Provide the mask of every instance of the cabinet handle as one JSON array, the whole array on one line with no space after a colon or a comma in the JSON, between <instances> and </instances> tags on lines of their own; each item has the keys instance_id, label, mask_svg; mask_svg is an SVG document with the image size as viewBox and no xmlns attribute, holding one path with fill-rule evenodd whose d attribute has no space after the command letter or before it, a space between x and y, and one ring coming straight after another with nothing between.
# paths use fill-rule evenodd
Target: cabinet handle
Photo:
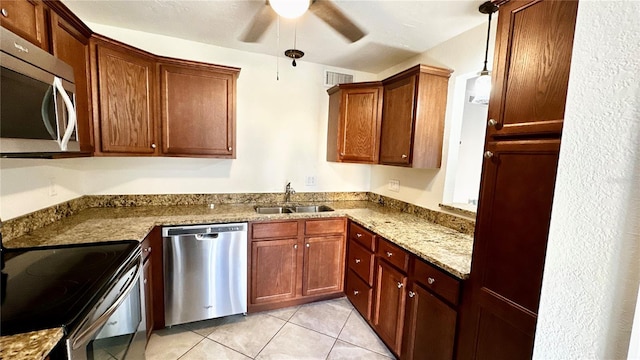
<instances>
[{"instance_id":1,"label":"cabinet handle","mask_svg":"<svg viewBox=\"0 0 640 360\"><path fill-rule=\"evenodd\" d=\"M494 119L489 119L487 124L489 128L490 127L493 127L497 125L497 121Z\"/></svg>"},{"instance_id":2,"label":"cabinet handle","mask_svg":"<svg viewBox=\"0 0 640 360\"><path fill-rule=\"evenodd\" d=\"M483 156L484 156L484 158L488 159L493 157L494 155L494 153L490 151L486 151Z\"/></svg>"},{"instance_id":3,"label":"cabinet handle","mask_svg":"<svg viewBox=\"0 0 640 360\"><path fill-rule=\"evenodd\" d=\"M148 247L144 249L145 252L150 253L151 253L152 249L151 247Z\"/></svg>"},{"instance_id":4,"label":"cabinet handle","mask_svg":"<svg viewBox=\"0 0 640 360\"><path fill-rule=\"evenodd\" d=\"M147 279L144 279L143 282L145 284L147 284Z\"/></svg>"},{"instance_id":5,"label":"cabinet handle","mask_svg":"<svg viewBox=\"0 0 640 360\"><path fill-rule=\"evenodd\" d=\"M360 238L363 236L361 233L357 233L356 235L359 239Z\"/></svg>"},{"instance_id":6,"label":"cabinet handle","mask_svg":"<svg viewBox=\"0 0 640 360\"><path fill-rule=\"evenodd\" d=\"M4 8L1 9L1 13L4 17L8 17L8 11Z\"/></svg>"},{"instance_id":7,"label":"cabinet handle","mask_svg":"<svg viewBox=\"0 0 640 360\"><path fill-rule=\"evenodd\" d=\"M345 156L345 154L346 153L342 152L341 151L340 156Z\"/></svg>"},{"instance_id":8,"label":"cabinet handle","mask_svg":"<svg viewBox=\"0 0 640 360\"><path fill-rule=\"evenodd\" d=\"M232 147L228 147L228 151L232 152L231 151L234 149Z\"/></svg>"},{"instance_id":9,"label":"cabinet handle","mask_svg":"<svg viewBox=\"0 0 640 360\"><path fill-rule=\"evenodd\" d=\"M359 292L358 290L354 290L353 293L354 296L356 296L360 293Z\"/></svg>"},{"instance_id":10,"label":"cabinet handle","mask_svg":"<svg viewBox=\"0 0 640 360\"><path fill-rule=\"evenodd\" d=\"M408 295L411 299L412 298L415 296L415 292L411 291L409 291Z\"/></svg>"},{"instance_id":11,"label":"cabinet handle","mask_svg":"<svg viewBox=\"0 0 640 360\"><path fill-rule=\"evenodd\" d=\"M403 283L399 282L398 281L397 286L399 289L403 287Z\"/></svg>"},{"instance_id":12,"label":"cabinet handle","mask_svg":"<svg viewBox=\"0 0 640 360\"><path fill-rule=\"evenodd\" d=\"M309 248L310 246L310 244L308 243L306 243L306 247Z\"/></svg>"},{"instance_id":13,"label":"cabinet handle","mask_svg":"<svg viewBox=\"0 0 640 360\"><path fill-rule=\"evenodd\" d=\"M435 279L431 277L428 277L427 281L429 285L432 285L435 281Z\"/></svg>"},{"instance_id":14,"label":"cabinet handle","mask_svg":"<svg viewBox=\"0 0 640 360\"><path fill-rule=\"evenodd\" d=\"M361 262L361 259L356 258L355 261L356 265L357 264Z\"/></svg>"},{"instance_id":15,"label":"cabinet handle","mask_svg":"<svg viewBox=\"0 0 640 360\"><path fill-rule=\"evenodd\" d=\"M386 254L387 257L392 257L393 253L387 251Z\"/></svg>"},{"instance_id":16,"label":"cabinet handle","mask_svg":"<svg viewBox=\"0 0 640 360\"><path fill-rule=\"evenodd\" d=\"M298 246L296 243L294 246L294 249L297 249L298 247Z\"/></svg>"},{"instance_id":17,"label":"cabinet handle","mask_svg":"<svg viewBox=\"0 0 640 360\"><path fill-rule=\"evenodd\" d=\"M157 147L155 143L152 143L151 146L152 149L156 149L156 147Z\"/></svg>"},{"instance_id":18,"label":"cabinet handle","mask_svg":"<svg viewBox=\"0 0 640 360\"><path fill-rule=\"evenodd\" d=\"M401 155L402 159L406 159L408 156L405 154L403 154Z\"/></svg>"}]
</instances>

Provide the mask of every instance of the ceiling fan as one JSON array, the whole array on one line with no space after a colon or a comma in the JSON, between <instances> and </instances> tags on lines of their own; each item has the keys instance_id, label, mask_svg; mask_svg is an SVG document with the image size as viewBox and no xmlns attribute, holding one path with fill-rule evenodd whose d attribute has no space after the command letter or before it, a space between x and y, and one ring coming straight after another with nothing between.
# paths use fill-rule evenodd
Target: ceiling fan
<instances>
[{"instance_id":1,"label":"ceiling fan","mask_svg":"<svg viewBox=\"0 0 640 360\"><path fill-rule=\"evenodd\" d=\"M351 42L356 42L367 34L356 25L340 10L329 0L310 0L310 4L308 8L311 12ZM265 0L265 5L261 9L254 17L247 30L242 37L240 41L247 42L258 42L267 29L276 19L278 15L271 5L269 0Z\"/></svg>"}]
</instances>

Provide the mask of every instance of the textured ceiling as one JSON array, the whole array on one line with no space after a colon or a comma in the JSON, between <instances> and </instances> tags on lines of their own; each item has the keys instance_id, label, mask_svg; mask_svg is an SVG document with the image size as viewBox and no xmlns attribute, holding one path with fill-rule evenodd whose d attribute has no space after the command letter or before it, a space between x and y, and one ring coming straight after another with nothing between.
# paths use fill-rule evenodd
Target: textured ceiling
<instances>
[{"instance_id":1,"label":"textured ceiling","mask_svg":"<svg viewBox=\"0 0 640 360\"><path fill-rule=\"evenodd\" d=\"M275 23L269 28L259 43L244 43L239 40L246 30L253 17L264 5L264 0L248 0L240 1L218 0L211 1L149 0L124 1L116 0L63 0L65 4L84 21L154 33L240 50L275 55L293 47L294 29L297 29L297 47L305 52L303 60L332 66L377 73L486 21L488 17L478 12L478 6L483 2L478 0L420 1L364 1L342 0L333 2L368 34L356 43L350 43L309 11L297 20L280 19L280 46L278 47L277 27Z\"/></svg>"}]
</instances>

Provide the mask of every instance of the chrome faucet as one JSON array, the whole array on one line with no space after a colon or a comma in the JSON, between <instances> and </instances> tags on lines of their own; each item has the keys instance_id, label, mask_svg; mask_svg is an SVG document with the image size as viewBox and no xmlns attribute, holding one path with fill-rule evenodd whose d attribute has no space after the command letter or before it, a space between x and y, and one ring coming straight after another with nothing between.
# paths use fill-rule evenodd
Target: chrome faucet
<instances>
[{"instance_id":1,"label":"chrome faucet","mask_svg":"<svg viewBox=\"0 0 640 360\"><path fill-rule=\"evenodd\" d=\"M295 194L295 190L291 187L291 183L289 181L286 185L285 190L285 202L290 202L291 196L291 195Z\"/></svg>"}]
</instances>

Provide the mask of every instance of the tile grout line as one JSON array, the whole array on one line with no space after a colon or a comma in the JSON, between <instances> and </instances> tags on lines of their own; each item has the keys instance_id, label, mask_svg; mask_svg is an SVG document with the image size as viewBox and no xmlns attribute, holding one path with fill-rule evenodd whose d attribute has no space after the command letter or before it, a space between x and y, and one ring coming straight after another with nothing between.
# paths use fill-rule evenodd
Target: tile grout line
<instances>
[{"instance_id":1,"label":"tile grout line","mask_svg":"<svg viewBox=\"0 0 640 360\"><path fill-rule=\"evenodd\" d=\"M196 334L202 337L199 341L190 348L185 352L181 355L176 358L176 360L178 360L183 357L192 350L206 338L199 334ZM190 329L189 331L191 331Z\"/></svg>"},{"instance_id":2,"label":"tile grout line","mask_svg":"<svg viewBox=\"0 0 640 360\"><path fill-rule=\"evenodd\" d=\"M386 357L390 359L395 359L395 355L393 355L386 345L382 341L376 333L376 336L387 350L388 352L392 354L392 358L375 350L371 349L355 344L344 339L339 339L339 340L349 344L356 347L375 353ZM352 312L349 317L353 316L354 314L361 317L361 315L359 314L355 308L353 308ZM369 323L365 325L370 328ZM344 329L344 325L343 328L340 333L341 334ZM345 325L346 327L346 322Z\"/></svg>"},{"instance_id":3,"label":"tile grout line","mask_svg":"<svg viewBox=\"0 0 640 360\"><path fill-rule=\"evenodd\" d=\"M331 354L336 345L340 335L344 329L344 328L346 325L354 310L355 309L351 309L349 314L346 319L338 334L335 338L334 342L329 352L325 358L325 360L327 360Z\"/></svg>"},{"instance_id":4,"label":"tile grout line","mask_svg":"<svg viewBox=\"0 0 640 360\"><path fill-rule=\"evenodd\" d=\"M253 358L252 356L252 359L256 359L260 354L277 335L284 327L288 322L289 321L285 321L283 325L280 328L267 342ZM280 320L282 320L281 318Z\"/></svg>"},{"instance_id":5,"label":"tile grout line","mask_svg":"<svg viewBox=\"0 0 640 360\"><path fill-rule=\"evenodd\" d=\"M231 350L236 353L240 354L250 359L255 359L241 352L226 345L210 338L207 337L204 339L209 340L226 348Z\"/></svg>"}]
</instances>

